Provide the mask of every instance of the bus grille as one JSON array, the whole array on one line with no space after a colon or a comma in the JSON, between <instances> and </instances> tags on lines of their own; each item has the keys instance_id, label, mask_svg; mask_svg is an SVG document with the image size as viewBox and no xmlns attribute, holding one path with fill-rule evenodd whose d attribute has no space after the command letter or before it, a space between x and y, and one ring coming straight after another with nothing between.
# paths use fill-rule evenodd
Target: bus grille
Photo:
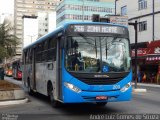
<instances>
[{"instance_id":1,"label":"bus grille","mask_svg":"<svg viewBox=\"0 0 160 120\"><path fill-rule=\"evenodd\" d=\"M79 80L89 85L110 85L115 84L122 80L124 78L113 78L115 79L111 78L95 78L97 79L89 78L83 78L79 79Z\"/></svg>"}]
</instances>

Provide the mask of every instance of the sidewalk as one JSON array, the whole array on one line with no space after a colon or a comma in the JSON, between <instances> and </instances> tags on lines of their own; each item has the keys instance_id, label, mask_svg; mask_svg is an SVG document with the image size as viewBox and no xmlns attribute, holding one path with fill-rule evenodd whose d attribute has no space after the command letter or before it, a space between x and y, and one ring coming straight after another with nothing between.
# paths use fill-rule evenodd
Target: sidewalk
<instances>
[{"instance_id":1,"label":"sidewalk","mask_svg":"<svg viewBox=\"0 0 160 120\"><path fill-rule=\"evenodd\" d=\"M137 87L142 86L147 87L151 87L160 88L160 85L148 83L137 83ZM133 81L132 84L133 88L135 84Z\"/></svg>"},{"instance_id":2,"label":"sidewalk","mask_svg":"<svg viewBox=\"0 0 160 120\"><path fill-rule=\"evenodd\" d=\"M22 86L22 80L16 80L11 77L6 77L5 75L4 79L7 81L20 86L21 88Z\"/></svg>"}]
</instances>

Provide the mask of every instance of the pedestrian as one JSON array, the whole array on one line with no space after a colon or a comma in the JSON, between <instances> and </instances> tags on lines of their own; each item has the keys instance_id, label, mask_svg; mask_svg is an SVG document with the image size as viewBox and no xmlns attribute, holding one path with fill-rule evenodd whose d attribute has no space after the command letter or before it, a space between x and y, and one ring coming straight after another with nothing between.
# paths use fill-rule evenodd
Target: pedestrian
<instances>
[{"instance_id":1,"label":"pedestrian","mask_svg":"<svg viewBox=\"0 0 160 120\"><path fill-rule=\"evenodd\" d=\"M146 82L146 79L147 77L145 72L143 73L142 82Z\"/></svg>"},{"instance_id":2,"label":"pedestrian","mask_svg":"<svg viewBox=\"0 0 160 120\"><path fill-rule=\"evenodd\" d=\"M155 81L155 76L153 72L151 75L151 80L153 84Z\"/></svg>"},{"instance_id":3,"label":"pedestrian","mask_svg":"<svg viewBox=\"0 0 160 120\"><path fill-rule=\"evenodd\" d=\"M138 71L138 81L140 84L141 80L141 73L142 72Z\"/></svg>"}]
</instances>

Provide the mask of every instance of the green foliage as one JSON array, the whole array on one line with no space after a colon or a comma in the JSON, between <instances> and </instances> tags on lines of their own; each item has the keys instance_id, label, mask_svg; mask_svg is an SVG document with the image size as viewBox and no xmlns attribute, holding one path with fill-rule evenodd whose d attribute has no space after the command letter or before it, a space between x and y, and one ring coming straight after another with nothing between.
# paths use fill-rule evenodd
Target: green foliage
<instances>
[{"instance_id":1,"label":"green foliage","mask_svg":"<svg viewBox=\"0 0 160 120\"><path fill-rule=\"evenodd\" d=\"M5 58L5 57L8 58L14 56L16 53L16 47L19 43L19 39L13 34L13 28L10 23L9 23L6 21L5 21L1 24L0 25L0 58L1 60Z\"/></svg>"}]
</instances>

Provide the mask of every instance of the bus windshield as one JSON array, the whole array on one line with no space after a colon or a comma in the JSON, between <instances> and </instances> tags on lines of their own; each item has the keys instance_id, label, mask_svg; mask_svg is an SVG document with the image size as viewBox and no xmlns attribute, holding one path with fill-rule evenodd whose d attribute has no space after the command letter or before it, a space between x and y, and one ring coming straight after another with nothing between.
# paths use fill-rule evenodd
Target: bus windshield
<instances>
[{"instance_id":1,"label":"bus windshield","mask_svg":"<svg viewBox=\"0 0 160 120\"><path fill-rule=\"evenodd\" d=\"M99 36L89 37L83 36L73 37L73 36L67 38L67 42L65 56L65 66L68 71L73 72L86 72L84 73L91 72L97 72L101 73L108 72L125 72L129 71L130 67L130 63L129 44L128 39L124 38L113 37Z\"/></svg>"}]
</instances>

